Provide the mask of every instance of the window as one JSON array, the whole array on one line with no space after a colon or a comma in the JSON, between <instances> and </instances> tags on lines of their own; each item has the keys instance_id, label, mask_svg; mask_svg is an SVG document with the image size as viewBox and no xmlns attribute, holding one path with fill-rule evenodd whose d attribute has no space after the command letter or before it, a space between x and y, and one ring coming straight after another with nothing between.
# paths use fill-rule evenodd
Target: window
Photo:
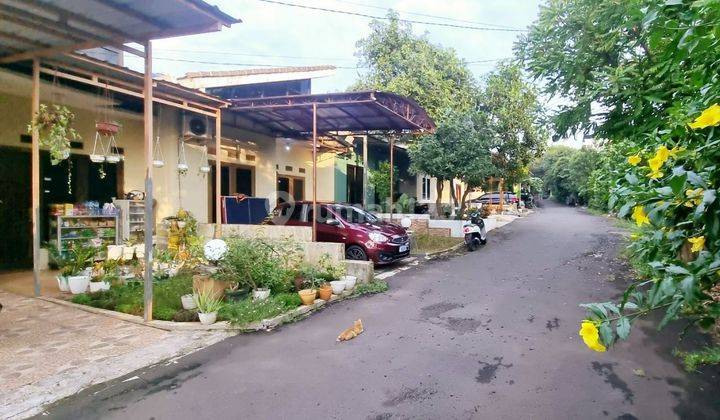
<instances>
[{"instance_id":1,"label":"window","mask_svg":"<svg viewBox=\"0 0 720 420\"><path fill-rule=\"evenodd\" d=\"M431 198L431 178L423 175L422 180L422 184L421 199L424 200L430 200Z\"/></svg>"},{"instance_id":2,"label":"window","mask_svg":"<svg viewBox=\"0 0 720 420\"><path fill-rule=\"evenodd\" d=\"M353 223L367 223L365 222L373 223L377 221L377 218L371 214L359 208L353 206L335 205L334 204L333 208L338 215L344 220Z\"/></svg>"},{"instance_id":3,"label":"window","mask_svg":"<svg viewBox=\"0 0 720 420\"><path fill-rule=\"evenodd\" d=\"M320 205L320 214L317 219L317 223L324 223L328 220L334 219L335 218L333 214L329 212L327 206L323 205ZM314 212L311 204L309 210L308 208L307 219L308 222L312 222Z\"/></svg>"}]
</instances>

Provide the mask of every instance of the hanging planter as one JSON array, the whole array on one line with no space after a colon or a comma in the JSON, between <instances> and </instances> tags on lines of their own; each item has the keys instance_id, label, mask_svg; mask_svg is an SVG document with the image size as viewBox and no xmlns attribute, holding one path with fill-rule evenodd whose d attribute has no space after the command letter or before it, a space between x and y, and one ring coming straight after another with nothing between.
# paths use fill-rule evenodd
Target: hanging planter
<instances>
[{"instance_id":1,"label":"hanging planter","mask_svg":"<svg viewBox=\"0 0 720 420\"><path fill-rule=\"evenodd\" d=\"M114 121L100 121L95 124L96 128L96 132L102 135L107 136L111 136L118 133L120 128L120 124Z\"/></svg>"},{"instance_id":2,"label":"hanging planter","mask_svg":"<svg viewBox=\"0 0 720 420\"><path fill-rule=\"evenodd\" d=\"M185 142L181 139L179 144L178 161L177 168L178 172L182 175L186 174L189 169L189 164L188 166L186 157L185 148Z\"/></svg>"},{"instance_id":3,"label":"hanging planter","mask_svg":"<svg viewBox=\"0 0 720 420\"><path fill-rule=\"evenodd\" d=\"M106 152L105 158L108 163L117 163L121 161L123 157L119 152L116 141L114 135L110 135L108 145Z\"/></svg>"},{"instance_id":4,"label":"hanging planter","mask_svg":"<svg viewBox=\"0 0 720 420\"><path fill-rule=\"evenodd\" d=\"M53 105L49 108L46 104L41 104L39 110L33 118L27 129L31 133L36 129L39 135L39 145L49 149L52 165L56 165L70 156L70 141L80 139L78 133L71 126L74 120L75 116L67 107L59 105Z\"/></svg>"},{"instance_id":5,"label":"hanging planter","mask_svg":"<svg viewBox=\"0 0 720 420\"><path fill-rule=\"evenodd\" d=\"M154 155L153 160L153 166L156 168L161 168L165 165L164 156L162 152L160 141L160 136L156 136L155 144L153 150Z\"/></svg>"},{"instance_id":6,"label":"hanging planter","mask_svg":"<svg viewBox=\"0 0 720 420\"><path fill-rule=\"evenodd\" d=\"M206 174L210 172L211 171L211 167L208 163L208 152L206 144L205 146L204 144L202 153L199 164L199 169L200 173Z\"/></svg>"},{"instance_id":7,"label":"hanging planter","mask_svg":"<svg viewBox=\"0 0 720 420\"><path fill-rule=\"evenodd\" d=\"M105 149L100 132L96 132L95 139L92 152L89 156L91 162L96 163L101 163L105 162L106 158L104 154Z\"/></svg>"}]
</instances>

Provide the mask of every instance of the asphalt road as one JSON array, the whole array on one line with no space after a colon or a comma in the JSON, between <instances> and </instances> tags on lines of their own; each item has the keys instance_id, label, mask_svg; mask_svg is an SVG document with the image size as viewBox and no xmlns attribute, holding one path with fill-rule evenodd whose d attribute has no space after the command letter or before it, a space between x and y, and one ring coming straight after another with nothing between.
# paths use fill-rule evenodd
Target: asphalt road
<instances>
[{"instance_id":1,"label":"asphalt road","mask_svg":"<svg viewBox=\"0 0 720 420\"><path fill-rule=\"evenodd\" d=\"M594 418L647 419L720 418L719 370L713 367L694 374L684 373L671 352L673 348L701 345L705 337L691 335L682 342L656 334L651 321L636 324L630 340L603 354L588 351L576 333L584 313L576 304L618 297L627 279L627 269L615 258L622 242L621 232L607 220L572 208L549 205L537 213L490 233L489 244L477 252L434 261L405 271L391 278L389 293L334 304L303 321L274 331L234 337L170 364L148 368L111 383L100 385L63 401L46 412L44 418L219 419L223 418L264 419L322 418L357 419L434 418L531 419ZM337 343L334 338L356 318L363 318L365 333L350 342ZM670 326L677 332L683 325Z\"/></svg>"}]
</instances>

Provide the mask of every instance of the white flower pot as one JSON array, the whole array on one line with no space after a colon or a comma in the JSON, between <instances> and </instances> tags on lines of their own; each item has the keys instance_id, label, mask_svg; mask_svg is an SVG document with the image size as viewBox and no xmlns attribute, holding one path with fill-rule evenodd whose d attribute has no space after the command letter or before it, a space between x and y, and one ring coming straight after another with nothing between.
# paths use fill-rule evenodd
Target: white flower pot
<instances>
[{"instance_id":1,"label":"white flower pot","mask_svg":"<svg viewBox=\"0 0 720 420\"><path fill-rule=\"evenodd\" d=\"M69 290L68 281L67 277L59 275L57 275L56 278L58 282L58 287L61 292L68 292Z\"/></svg>"},{"instance_id":2,"label":"white flower pot","mask_svg":"<svg viewBox=\"0 0 720 420\"><path fill-rule=\"evenodd\" d=\"M215 323L216 321L217 316L217 312L213 312L209 313L198 313L198 314L201 324L205 325L209 325Z\"/></svg>"},{"instance_id":3,"label":"white flower pot","mask_svg":"<svg viewBox=\"0 0 720 420\"><path fill-rule=\"evenodd\" d=\"M188 310L196 309L197 307L193 299L193 295L191 294L181 295L181 300L183 309Z\"/></svg>"},{"instance_id":4,"label":"white flower pot","mask_svg":"<svg viewBox=\"0 0 720 420\"><path fill-rule=\"evenodd\" d=\"M103 283L105 282L92 282L92 280L89 284L89 289L90 293L95 293L104 290L103 287Z\"/></svg>"},{"instance_id":5,"label":"white flower pot","mask_svg":"<svg viewBox=\"0 0 720 420\"><path fill-rule=\"evenodd\" d=\"M353 290L356 284L357 280L356 276L344 275L346 276L341 276L340 279L341 280L345 282L345 290L349 290L347 291Z\"/></svg>"},{"instance_id":6,"label":"white flower pot","mask_svg":"<svg viewBox=\"0 0 720 420\"><path fill-rule=\"evenodd\" d=\"M70 292L74 294L78 294L85 293L88 288L90 281L91 276L85 275L80 275L76 276L68 276L68 284Z\"/></svg>"},{"instance_id":7,"label":"white flower pot","mask_svg":"<svg viewBox=\"0 0 720 420\"><path fill-rule=\"evenodd\" d=\"M89 157L90 161L94 163L100 163L105 162L106 158L104 155L94 154L90 154Z\"/></svg>"},{"instance_id":8,"label":"white flower pot","mask_svg":"<svg viewBox=\"0 0 720 420\"><path fill-rule=\"evenodd\" d=\"M166 163L162 160L153 160L153 166L156 168L162 168L165 164Z\"/></svg>"},{"instance_id":9,"label":"white flower pot","mask_svg":"<svg viewBox=\"0 0 720 420\"><path fill-rule=\"evenodd\" d=\"M211 167L209 166L200 166L199 169L200 172L203 173L209 173L211 171Z\"/></svg>"},{"instance_id":10,"label":"white flower pot","mask_svg":"<svg viewBox=\"0 0 720 420\"><path fill-rule=\"evenodd\" d=\"M110 290L111 285L110 282L106 281L102 281L101 284L101 289L102 291L106 291Z\"/></svg>"},{"instance_id":11,"label":"white flower pot","mask_svg":"<svg viewBox=\"0 0 720 420\"><path fill-rule=\"evenodd\" d=\"M122 258L125 260L131 260L133 257L135 253L135 247L133 246L123 246L123 251Z\"/></svg>"},{"instance_id":12,"label":"white flower pot","mask_svg":"<svg viewBox=\"0 0 720 420\"><path fill-rule=\"evenodd\" d=\"M332 289L332 293L336 295L338 295L342 293L345 288L346 284L345 281L341 280L337 280L335 281L331 281L330 284Z\"/></svg>"},{"instance_id":13,"label":"white flower pot","mask_svg":"<svg viewBox=\"0 0 720 420\"><path fill-rule=\"evenodd\" d=\"M121 158L121 156L117 155L107 155L105 158L108 163L116 163L120 162Z\"/></svg>"},{"instance_id":14,"label":"white flower pot","mask_svg":"<svg viewBox=\"0 0 720 420\"><path fill-rule=\"evenodd\" d=\"M257 301L261 301L265 300L269 297L270 293L270 290L266 288L260 288L253 290L253 300Z\"/></svg>"},{"instance_id":15,"label":"white flower pot","mask_svg":"<svg viewBox=\"0 0 720 420\"><path fill-rule=\"evenodd\" d=\"M110 260L118 260L122 258L123 257L123 253L124 247L121 245L108 245L107 248L107 259Z\"/></svg>"}]
</instances>

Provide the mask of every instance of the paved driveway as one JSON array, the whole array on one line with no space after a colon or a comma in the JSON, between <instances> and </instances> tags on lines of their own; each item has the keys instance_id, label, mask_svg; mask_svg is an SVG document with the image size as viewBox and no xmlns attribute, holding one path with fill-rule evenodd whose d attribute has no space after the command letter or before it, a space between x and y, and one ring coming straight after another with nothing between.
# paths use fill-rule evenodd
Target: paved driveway
<instances>
[{"instance_id":1,"label":"paved driveway","mask_svg":"<svg viewBox=\"0 0 720 420\"><path fill-rule=\"evenodd\" d=\"M677 342L656 335L651 321L637 324L630 341L603 355L587 350L576 333L583 314L577 303L617 297L628 272L615 258L623 237L608 221L575 209L550 205L536 213L492 233L489 244L478 252L436 261L403 271L390 279L390 293L335 304L305 321L270 332L235 337L179 360L175 365L157 367L134 374L140 378L98 386L49 410L50 418L144 418L167 419L204 418L334 418L346 419L435 418L509 418L513 419L602 418L719 418L718 368L691 375L684 373L670 352ZM335 336L356 318L363 318L366 332L351 342L335 343ZM680 346L698 345L703 337L689 337Z\"/></svg>"}]
</instances>

